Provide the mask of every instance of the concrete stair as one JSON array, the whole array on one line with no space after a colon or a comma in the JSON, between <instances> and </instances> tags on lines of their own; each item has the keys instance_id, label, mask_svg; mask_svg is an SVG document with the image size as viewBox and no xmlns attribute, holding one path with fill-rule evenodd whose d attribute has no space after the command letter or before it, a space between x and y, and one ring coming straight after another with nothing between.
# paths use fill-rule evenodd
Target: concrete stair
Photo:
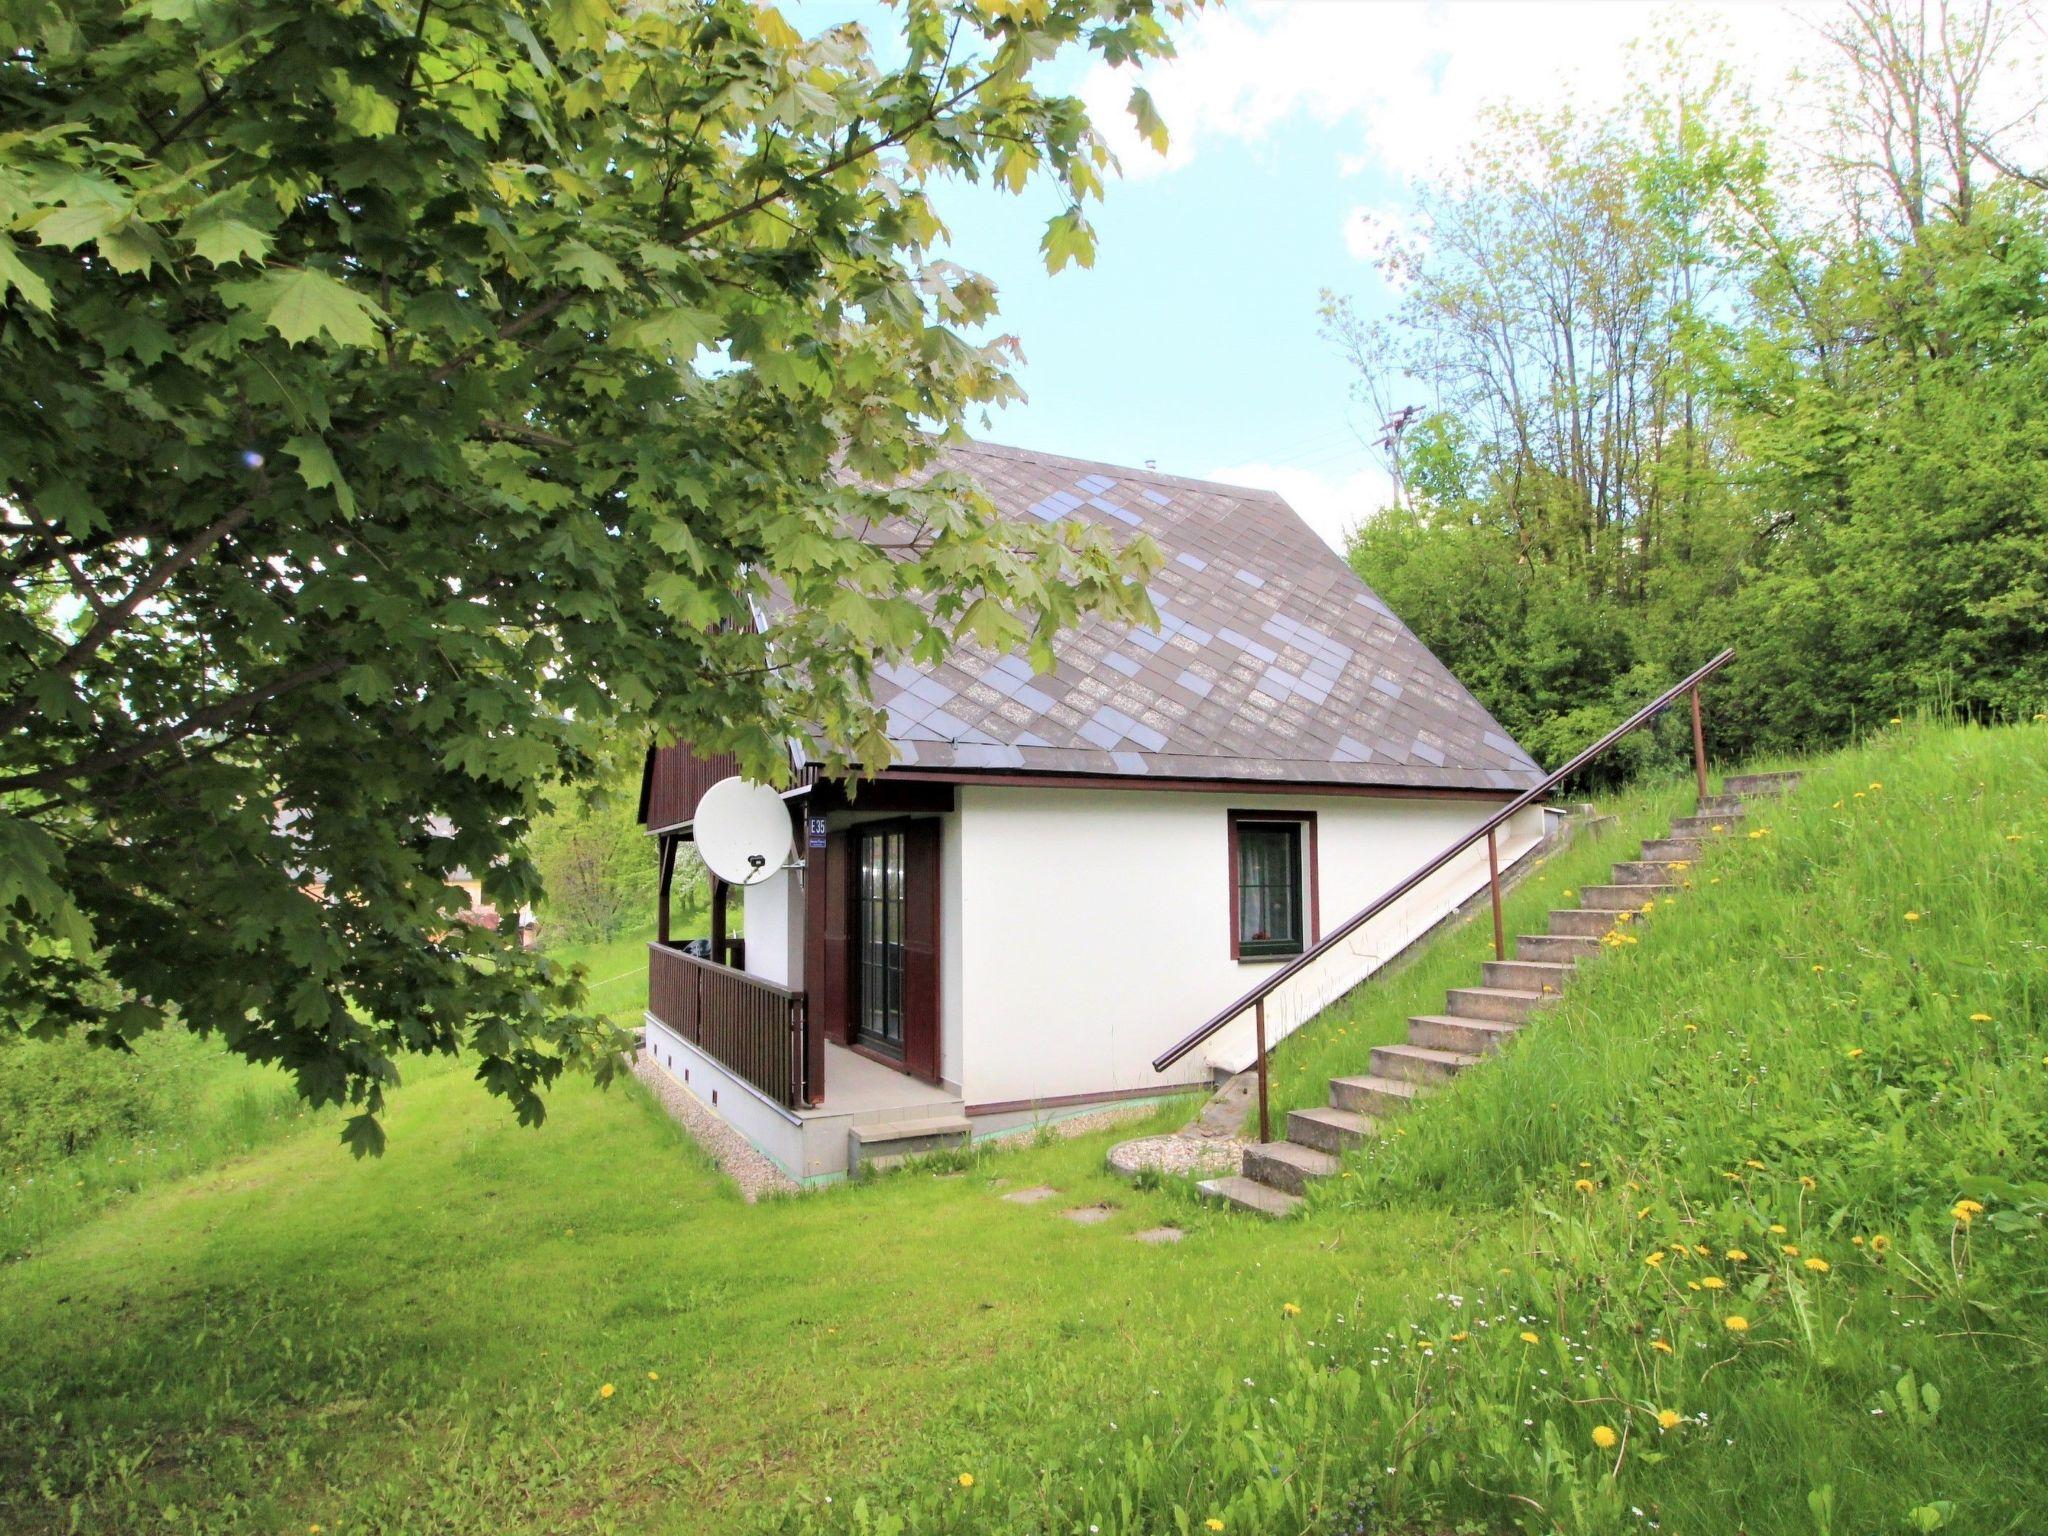
<instances>
[{"instance_id":1,"label":"concrete stair","mask_svg":"<svg viewBox=\"0 0 2048 1536\"><path fill-rule=\"evenodd\" d=\"M885 1167L909 1157L944 1148L966 1145L971 1137L971 1122L962 1115L855 1125L848 1130L849 1173L857 1173L863 1168Z\"/></svg>"},{"instance_id":2,"label":"concrete stair","mask_svg":"<svg viewBox=\"0 0 2048 1536\"><path fill-rule=\"evenodd\" d=\"M1380 1120L1403 1113L1505 1045L1542 1006L1557 999L1569 985L1579 962L1599 953L1606 935L1689 883L1692 868L1708 851L1712 838L1737 829L1746 800L1783 793L1799 781L1796 772L1729 776L1720 794L1703 798L1698 813L1674 818L1669 837L1644 840L1637 859L1615 863L1609 883L1580 888L1578 908L1552 910L1547 934L1518 936L1513 959L1484 962L1481 985L1448 989L1445 1013L1410 1017L1407 1043L1372 1048L1368 1074L1331 1079L1328 1107L1289 1111L1285 1140L1258 1144L1245 1150L1239 1175L1203 1181L1197 1188L1209 1199L1273 1218L1301 1211L1309 1184L1340 1172L1343 1153L1377 1136Z\"/></svg>"}]
</instances>

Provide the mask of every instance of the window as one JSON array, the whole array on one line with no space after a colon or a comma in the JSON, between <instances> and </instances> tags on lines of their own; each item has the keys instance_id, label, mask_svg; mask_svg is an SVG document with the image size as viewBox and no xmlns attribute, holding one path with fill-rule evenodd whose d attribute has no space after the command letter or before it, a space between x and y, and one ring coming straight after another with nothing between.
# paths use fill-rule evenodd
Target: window
<instances>
[{"instance_id":1,"label":"window","mask_svg":"<svg viewBox=\"0 0 2048 1536\"><path fill-rule=\"evenodd\" d=\"M904 1044L905 834L900 830L863 834L859 840L856 1004L855 1035L864 1043L892 1055L902 1055Z\"/></svg>"},{"instance_id":2,"label":"window","mask_svg":"<svg viewBox=\"0 0 2048 1536\"><path fill-rule=\"evenodd\" d=\"M1230 812L1232 955L1239 961L1292 956L1302 953L1316 939L1315 822L1311 813Z\"/></svg>"}]
</instances>

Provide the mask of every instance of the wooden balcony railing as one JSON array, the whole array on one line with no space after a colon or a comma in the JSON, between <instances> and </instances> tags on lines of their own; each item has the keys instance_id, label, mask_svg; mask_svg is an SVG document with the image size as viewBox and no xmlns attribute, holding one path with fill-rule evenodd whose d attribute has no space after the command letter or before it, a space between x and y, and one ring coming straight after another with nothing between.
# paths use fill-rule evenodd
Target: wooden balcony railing
<instances>
[{"instance_id":1,"label":"wooden balcony railing","mask_svg":"<svg viewBox=\"0 0 2048 1536\"><path fill-rule=\"evenodd\" d=\"M658 943L650 945L649 1010L657 1020L785 1107L796 1109L805 1104L805 999L802 993Z\"/></svg>"}]
</instances>

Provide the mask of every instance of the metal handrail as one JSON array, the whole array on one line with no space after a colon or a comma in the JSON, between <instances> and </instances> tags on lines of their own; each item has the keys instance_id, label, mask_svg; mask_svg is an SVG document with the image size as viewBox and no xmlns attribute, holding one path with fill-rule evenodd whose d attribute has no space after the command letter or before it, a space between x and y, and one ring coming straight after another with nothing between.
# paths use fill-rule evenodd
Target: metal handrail
<instances>
[{"instance_id":1,"label":"metal handrail","mask_svg":"<svg viewBox=\"0 0 2048 1536\"><path fill-rule=\"evenodd\" d=\"M1151 1062L1155 1072L1162 1072L1249 1009L1256 1009L1261 1141L1270 1140L1266 1101L1264 1003L1268 996L1483 838L1487 841L1491 877L1496 958L1505 959L1495 837L1499 828L1628 735L1658 716L1682 695L1691 693L1695 761L1699 797L1706 799L1707 781L1703 726L1698 691L1702 682L1726 665L1737 654L1731 646L1682 680L1466 835L1433 858Z\"/></svg>"}]
</instances>

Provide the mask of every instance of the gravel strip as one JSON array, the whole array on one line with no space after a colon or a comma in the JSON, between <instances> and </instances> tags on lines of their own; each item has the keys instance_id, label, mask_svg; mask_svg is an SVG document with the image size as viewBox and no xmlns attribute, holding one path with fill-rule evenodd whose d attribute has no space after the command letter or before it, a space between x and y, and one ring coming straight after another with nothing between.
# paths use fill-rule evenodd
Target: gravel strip
<instances>
[{"instance_id":1,"label":"gravel strip","mask_svg":"<svg viewBox=\"0 0 2048 1536\"><path fill-rule=\"evenodd\" d=\"M795 1192L800 1186L746 1140L738 1131L718 1117L644 1050L633 1059L632 1070L658 1101L736 1185L747 1202L752 1204L765 1194Z\"/></svg>"},{"instance_id":2,"label":"gravel strip","mask_svg":"<svg viewBox=\"0 0 2048 1536\"><path fill-rule=\"evenodd\" d=\"M1143 1170L1204 1177L1237 1172L1248 1141L1171 1134L1125 1141L1109 1149L1108 1162L1111 1170L1131 1179Z\"/></svg>"}]
</instances>

